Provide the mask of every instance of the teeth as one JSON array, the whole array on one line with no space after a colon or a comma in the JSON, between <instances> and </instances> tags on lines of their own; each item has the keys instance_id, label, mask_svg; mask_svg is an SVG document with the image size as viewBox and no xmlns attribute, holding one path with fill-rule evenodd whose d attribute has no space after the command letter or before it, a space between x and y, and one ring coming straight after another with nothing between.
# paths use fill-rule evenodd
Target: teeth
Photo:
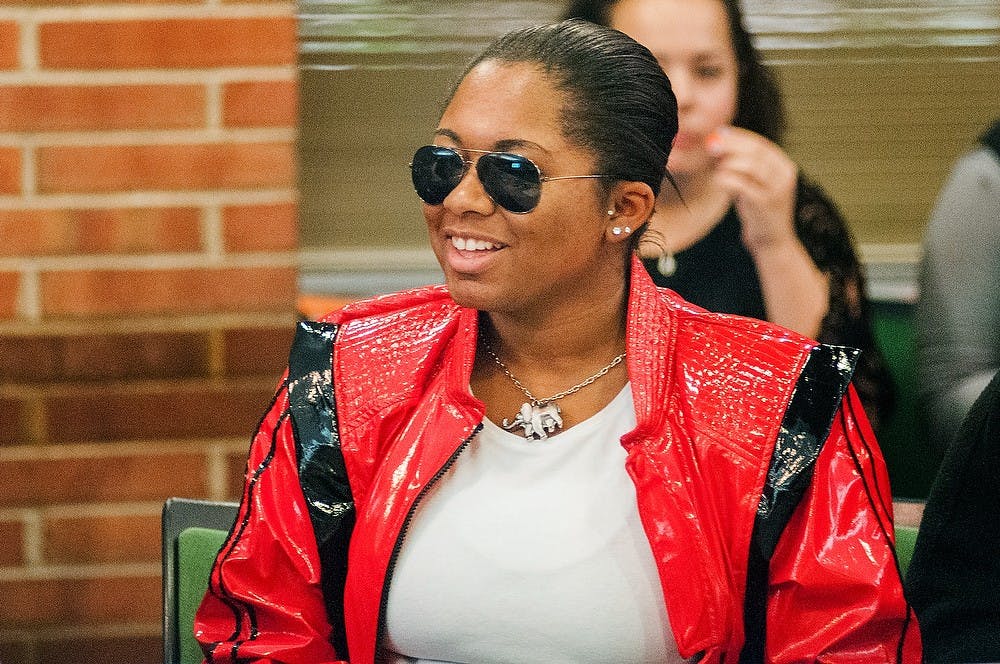
<instances>
[{"instance_id":1,"label":"teeth","mask_svg":"<svg viewBox=\"0 0 1000 664\"><path fill-rule=\"evenodd\" d=\"M459 250L468 251L476 250L477 251L497 249L497 245L486 241L460 237L456 236L452 236L451 240L454 247Z\"/></svg>"}]
</instances>

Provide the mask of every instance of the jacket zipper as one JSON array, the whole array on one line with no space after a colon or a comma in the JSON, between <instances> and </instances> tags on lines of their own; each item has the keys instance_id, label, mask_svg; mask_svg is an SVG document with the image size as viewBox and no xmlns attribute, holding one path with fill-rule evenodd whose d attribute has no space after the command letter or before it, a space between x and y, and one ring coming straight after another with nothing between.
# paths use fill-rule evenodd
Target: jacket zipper
<instances>
[{"instance_id":1,"label":"jacket zipper","mask_svg":"<svg viewBox=\"0 0 1000 664\"><path fill-rule=\"evenodd\" d=\"M472 432L456 449L443 465L429 480L414 499L402 524L390 556L384 580L381 594L374 652L377 660L380 645L383 639L386 628L385 617L387 606L389 588L397 559L410 524L417 507L425 495L450 468L476 435L481 431L483 425L479 422Z\"/></svg>"}]
</instances>

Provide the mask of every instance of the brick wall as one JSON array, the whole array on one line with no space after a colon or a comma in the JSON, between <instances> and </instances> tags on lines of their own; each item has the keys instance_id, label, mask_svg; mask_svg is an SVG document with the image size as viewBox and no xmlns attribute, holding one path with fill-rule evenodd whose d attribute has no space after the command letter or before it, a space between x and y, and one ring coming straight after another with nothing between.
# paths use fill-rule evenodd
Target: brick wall
<instances>
[{"instance_id":1,"label":"brick wall","mask_svg":"<svg viewBox=\"0 0 1000 664\"><path fill-rule=\"evenodd\" d=\"M293 322L296 281L295 123L297 114L296 33L293 3L281 2L52 0L8 0L0 6L0 660L5 664L160 661L160 506L171 495L220 499L237 497L247 442L283 368Z\"/></svg>"}]
</instances>

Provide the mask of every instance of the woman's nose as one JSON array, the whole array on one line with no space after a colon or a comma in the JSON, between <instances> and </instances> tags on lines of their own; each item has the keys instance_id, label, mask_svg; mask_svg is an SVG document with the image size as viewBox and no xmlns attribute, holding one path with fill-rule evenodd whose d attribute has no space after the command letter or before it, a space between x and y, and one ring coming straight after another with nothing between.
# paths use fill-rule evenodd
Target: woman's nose
<instances>
[{"instance_id":1,"label":"woman's nose","mask_svg":"<svg viewBox=\"0 0 1000 664\"><path fill-rule=\"evenodd\" d=\"M679 108L688 105L692 97L691 92L692 87L690 77L682 67L672 67L665 70L669 79Z\"/></svg>"},{"instance_id":2,"label":"woman's nose","mask_svg":"<svg viewBox=\"0 0 1000 664\"><path fill-rule=\"evenodd\" d=\"M495 210L495 204L485 191L476 171L476 164L472 163L466 171L456 187L446 197L443 203L446 209L453 214L460 215L469 211L473 211L483 215L489 215Z\"/></svg>"}]
</instances>

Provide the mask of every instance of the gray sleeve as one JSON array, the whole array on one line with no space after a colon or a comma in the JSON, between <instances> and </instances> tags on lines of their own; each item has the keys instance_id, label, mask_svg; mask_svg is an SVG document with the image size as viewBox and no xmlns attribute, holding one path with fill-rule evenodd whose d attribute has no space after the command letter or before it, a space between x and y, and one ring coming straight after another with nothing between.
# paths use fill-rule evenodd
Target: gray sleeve
<instances>
[{"instance_id":1,"label":"gray sleeve","mask_svg":"<svg viewBox=\"0 0 1000 664\"><path fill-rule=\"evenodd\" d=\"M965 155L957 161L935 204L924 238L924 253L920 269L920 297L916 314L920 391L929 421L931 440L940 445L948 444L969 408L1000 367L1000 163L996 154L984 147Z\"/></svg>"}]
</instances>

